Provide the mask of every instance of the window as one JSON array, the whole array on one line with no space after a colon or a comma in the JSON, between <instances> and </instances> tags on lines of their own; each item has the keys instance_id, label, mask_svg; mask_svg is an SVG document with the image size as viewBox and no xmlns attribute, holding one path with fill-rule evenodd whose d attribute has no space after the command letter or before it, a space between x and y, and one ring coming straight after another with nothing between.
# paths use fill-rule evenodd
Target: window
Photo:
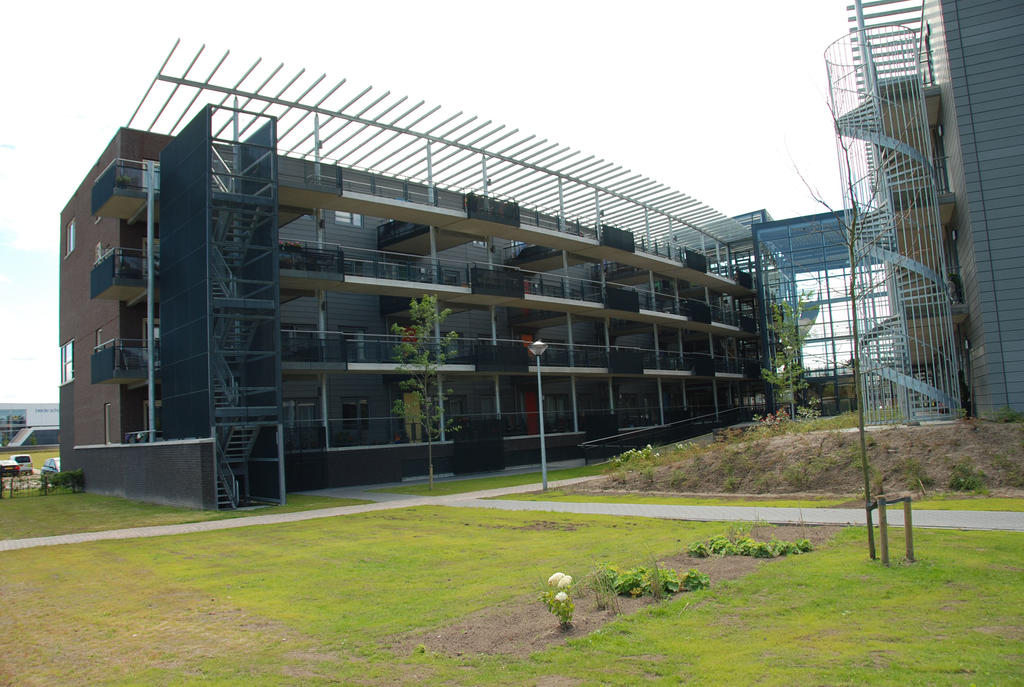
<instances>
[{"instance_id":1,"label":"window","mask_svg":"<svg viewBox=\"0 0 1024 687\"><path fill-rule=\"evenodd\" d=\"M74 345L74 339L73 339L61 347L61 385L74 380L74 363L73 359Z\"/></svg>"},{"instance_id":2,"label":"window","mask_svg":"<svg viewBox=\"0 0 1024 687\"><path fill-rule=\"evenodd\" d=\"M103 403L103 443L111 443L111 403Z\"/></svg>"},{"instance_id":3,"label":"window","mask_svg":"<svg viewBox=\"0 0 1024 687\"><path fill-rule=\"evenodd\" d=\"M66 238L66 256L71 254L75 247L75 237L76 223L73 218L67 227Z\"/></svg>"},{"instance_id":4,"label":"window","mask_svg":"<svg viewBox=\"0 0 1024 687\"><path fill-rule=\"evenodd\" d=\"M336 224L342 224L354 226L361 226L362 220L361 215L354 213L342 211L335 211L334 215Z\"/></svg>"}]
</instances>

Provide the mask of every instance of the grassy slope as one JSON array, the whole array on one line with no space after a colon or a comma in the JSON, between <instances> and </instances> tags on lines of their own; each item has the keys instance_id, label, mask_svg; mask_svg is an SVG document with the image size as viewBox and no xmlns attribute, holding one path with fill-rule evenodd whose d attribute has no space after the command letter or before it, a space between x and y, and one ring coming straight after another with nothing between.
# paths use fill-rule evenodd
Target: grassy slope
<instances>
[{"instance_id":1,"label":"grassy slope","mask_svg":"<svg viewBox=\"0 0 1024 687\"><path fill-rule=\"evenodd\" d=\"M824 508L836 507L849 502L854 497L825 499L790 499L785 497L757 499L731 498L654 496L641 493L633 494L578 494L555 489L547 491L523 494L514 494L492 498L507 500L609 503L631 503L657 505L691 505L767 507ZM914 501L913 509L925 510L1017 511L1024 511L1024 498L981 497L963 498L958 495L929 498L923 501ZM892 507L902 509L902 503Z\"/></svg>"},{"instance_id":2,"label":"grassy slope","mask_svg":"<svg viewBox=\"0 0 1024 687\"><path fill-rule=\"evenodd\" d=\"M553 569L584 576L598 559L627 564L673 553L690 541L725 530L722 524L559 515L573 530L536 528L537 514L422 508L231 531L9 552L0 557L0 577L6 584L0 632L52 650L11 653L0 667L0 678L23 684L337 684L535 684L546 677L554 684L677 684L680 679L699 684L1021 684L1020 643L1024 636L1024 588L1019 584L1024 534L925 530L917 538L918 564L887 569L865 560L862 529L846 530L833 547L766 566L748 577L691 594L607 626L596 633L524 659L499 656L394 655L388 648L395 634L438 627L472 611L532 594Z\"/></svg>"},{"instance_id":3,"label":"grassy slope","mask_svg":"<svg viewBox=\"0 0 1024 687\"><path fill-rule=\"evenodd\" d=\"M391 487L371 491L408 494L422 496L440 496L535 483L541 483L541 475L539 470L535 472L518 474L501 474L494 476L460 480L435 481L433 491L425 484ZM548 472L549 481L602 474L602 465L592 465L590 466L558 470Z\"/></svg>"},{"instance_id":4,"label":"grassy slope","mask_svg":"<svg viewBox=\"0 0 1024 687\"><path fill-rule=\"evenodd\" d=\"M0 499L0 515L4 524L0 531L0 539L16 539L125 528L185 523L316 509L369 503L358 499L341 499L295 494L288 495L287 505L283 507L272 506L250 510L222 512L196 510L155 505L118 498L85 493L36 497L21 497Z\"/></svg>"}]
</instances>

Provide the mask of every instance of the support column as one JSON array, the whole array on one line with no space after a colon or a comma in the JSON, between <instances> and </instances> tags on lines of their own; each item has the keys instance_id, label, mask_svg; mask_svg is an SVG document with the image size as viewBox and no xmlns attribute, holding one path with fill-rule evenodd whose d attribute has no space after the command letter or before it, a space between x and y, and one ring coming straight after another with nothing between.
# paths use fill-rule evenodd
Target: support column
<instances>
[{"instance_id":1,"label":"support column","mask_svg":"<svg viewBox=\"0 0 1024 687\"><path fill-rule=\"evenodd\" d=\"M576 381L575 375L570 375L572 409L573 415L573 431L578 432L579 430L577 402Z\"/></svg>"},{"instance_id":2,"label":"support column","mask_svg":"<svg viewBox=\"0 0 1024 687\"><path fill-rule=\"evenodd\" d=\"M719 412L720 414L718 399L718 392L717 379L712 378L712 383L713 396L714 404L714 408L716 421L719 420Z\"/></svg>"},{"instance_id":3,"label":"support column","mask_svg":"<svg viewBox=\"0 0 1024 687\"><path fill-rule=\"evenodd\" d=\"M561 177L558 177L558 191L559 213L559 231L565 233L566 228L563 187L563 181Z\"/></svg>"},{"instance_id":4,"label":"support column","mask_svg":"<svg viewBox=\"0 0 1024 687\"><path fill-rule=\"evenodd\" d=\"M154 322L155 312L155 263L154 259L155 227L155 161L149 160L145 162L147 202L147 253L146 257L147 275L147 329L146 333L147 347L147 374L148 426L147 441L152 444L155 440L156 425L155 388L155 326Z\"/></svg>"},{"instance_id":5,"label":"support column","mask_svg":"<svg viewBox=\"0 0 1024 687\"><path fill-rule=\"evenodd\" d=\"M656 378L659 408L660 424L665 425L664 405L662 379L660 375ZM655 323L653 324L655 359L655 368L661 370L659 331L659 326Z\"/></svg>"},{"instance_id":6,"label":"support column","mask_svg":"<svg viewBox=\"0 0 1024 687\"><path fill-rule=\"evenodd\" d=\"M434 204L436 200L436 194L433 182L432 167L431 140L426 140L426 155L428 195L428 200L430 204Z\"/></svg>"},{"instance_id":7,"label":"support column","mask_svg":"<svg viewBox=\"0 0 1024 687\"><path fill-rule=\"evenodd\" d=\"M318 378L322 416L322 424L324 432L324 448L330 448L331 441L329 423L329 403L327 387L327 373L319 373ZM327 311L327 298L325 289L317 289L316 295L317 299L317 324L322 345L326 351L328 330ZM314 212L317 248L323 250L326 236L325 218L323 209L317 208ZM315 171L316 175L319 176L319 171Z\"/></svg>"},{"instance_id":8,"label":"support column","mask_svg":"<svg viewBox=\"0 0 1024 687\"><path fill-rule=\"evenodd\" d=\"M487 172L487 159L486 155L482 154L481 156L482 174L482 184L483 194L486 196L489 192L489 180Z\"/></svg>"},{"instance_id":9,"label":"support column","mask_svg":"<svg viewBox=\"0 0 1024 687\"><path fill-rule=\"evenodd\" d=\"M567 258L567 251L563 249L562 252L562 258L563 274L564 276L562 284L563 298L569 298L568 280L569 276Z\"/></svg>"},{"instance_id":10,"label":"support column","mask_svg":"<svg viewBox=\"0 0 1024 687\"><path fill-rule=\"evenodd\" d=\"M429 226L429 232L430 252L432 268L432 283L438 284L439 280L439 268L437 252L437 227L433 226Z\"/></svg>"},{"instance_id":11,"label":"support column","mask_svg":"<svg viewBox=\"0 0 1024 687\"><path fill-rule=\"evenodd\" d=\"M605 346L606 350L607 361L610 367L610 318L606 317L604 321ZM613 387L613 382L610 370L609 369L608 386L609 407L610 411L614 416L615 409Z\"/></svg>"}]
</instances>

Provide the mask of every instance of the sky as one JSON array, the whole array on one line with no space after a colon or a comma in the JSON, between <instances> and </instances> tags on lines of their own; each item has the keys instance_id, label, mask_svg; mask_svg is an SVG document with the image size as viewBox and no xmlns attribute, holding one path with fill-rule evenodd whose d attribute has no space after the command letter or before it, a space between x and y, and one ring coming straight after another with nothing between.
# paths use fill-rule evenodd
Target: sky
<instances>
[{"instance_id":1,"label":"sky","mask_svg":"<svg viewBox=\"0 0 1024 687\"><path fill-rule=\"evenodd\" d=\"M251 63L257 58L316 73L421 99L450 113L460 110L603 158L679 190L730 216L765 207L775 219L822 212L801 177L833 205L841 194L831 123L826 105L824 49L847 31L845 0L736 0L726 3L687 0L460 2L447 0L368 2L210 2L114 3L96 2L15 3L6 8L0 59L0 402L49 403L58 401L59 359L58 305L60 212L118 128L126 124L177 38L187 54L206 43L207 50ZM78 361L77 375L88 375L88 361Z\"/></svg>"}]
</instances>

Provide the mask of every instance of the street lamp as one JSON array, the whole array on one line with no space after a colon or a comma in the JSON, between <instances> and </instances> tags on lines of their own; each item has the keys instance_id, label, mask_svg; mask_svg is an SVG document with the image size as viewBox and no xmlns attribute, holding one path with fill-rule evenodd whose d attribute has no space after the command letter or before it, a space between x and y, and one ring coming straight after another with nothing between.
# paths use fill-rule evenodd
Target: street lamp
<instances>
[{"instance_id":1,"label":"street lamp","mask_svg":"<svg viewBox=\"0 0 1024 687\"><path fill-rule=\"evenodd\" d=\"M527 345L528 350L535 356L537 372L537 388L541 457L542 479L542 490L547 491L547 474L546 457L545 434L543 411L543 399L541 377L541 356L547 349L549 345L539 340Z\"/></svg>"}]
</instances>

